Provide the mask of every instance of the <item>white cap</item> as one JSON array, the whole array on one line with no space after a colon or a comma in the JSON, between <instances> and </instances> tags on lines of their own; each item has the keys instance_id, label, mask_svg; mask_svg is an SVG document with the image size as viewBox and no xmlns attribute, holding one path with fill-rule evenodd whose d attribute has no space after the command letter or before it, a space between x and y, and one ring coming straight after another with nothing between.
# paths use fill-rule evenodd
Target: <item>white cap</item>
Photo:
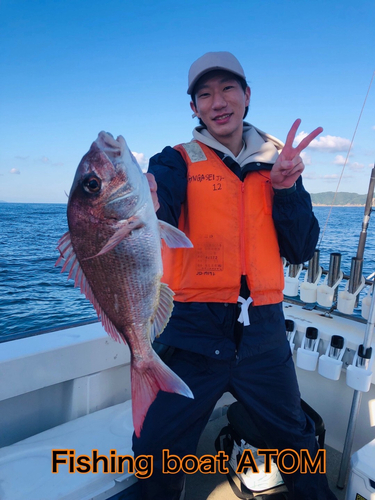
<instances>
[{"instance_id":1,"label":"white cap","mask_svg":"<svg viewBox=\"0 0 375 500\"><path fill-rule=\"evenodd\" d=\"M242 78L246 81L246 79L243 68L235 56L229 52L221 51L223 52L209 52L205 54L198 59L191 65L188 76L188 88L187 92L190 96L195 86L200 77L209 72L215 70L223 70L228 71Z\"/></svg>"}]
</instances>

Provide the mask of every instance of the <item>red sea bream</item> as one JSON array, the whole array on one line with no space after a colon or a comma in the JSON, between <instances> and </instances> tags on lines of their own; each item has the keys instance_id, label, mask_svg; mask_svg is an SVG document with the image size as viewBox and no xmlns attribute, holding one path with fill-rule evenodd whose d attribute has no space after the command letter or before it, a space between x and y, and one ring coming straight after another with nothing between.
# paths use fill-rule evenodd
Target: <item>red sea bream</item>
<instances>
[{"instance_id":1,"label":"red sea bream","mask_svg":"<svg viewBox=\"0 0 375 500\"><path fill-rule=\"evenodd\" d=\"M147 179L141 170L121 135L116 139L102 131L78 166L69 197L67 212L69 231L60 240L58 246L61 255L56 264L62 266L62 271L69 271L68 278L74 279L75 283L92 303L107 333L115 340L128 343L131 353L131 370L133 421L136 435L139 436L148 409L160 390L177 393L193 399L193 394L184 382L162 362L152 348L151 343L162 331L170 318L173 306L173 292L161 280L163 273L161 255L161 237L169 247L192 247L191 243L181 231L157 219L154 209Z\"/></svg>"}]
</instances>

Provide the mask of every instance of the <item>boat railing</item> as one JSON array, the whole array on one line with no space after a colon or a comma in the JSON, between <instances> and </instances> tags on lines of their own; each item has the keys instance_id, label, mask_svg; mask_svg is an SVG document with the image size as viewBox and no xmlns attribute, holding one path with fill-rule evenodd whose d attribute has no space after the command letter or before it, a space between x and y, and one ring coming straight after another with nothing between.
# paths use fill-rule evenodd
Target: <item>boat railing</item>
<instances>
[{"instance_id":1,"label":"boat railing","mask_svg":"<svg viewBox=\"0 0 375 500\"><path fill-rule=\"evenodd\" d=\"M341 254L336 252L330 255L329 270L319 266L319 250L316 250L314 257L309 261L308 265L302 264L290 264L284 260L285 278L284 301L298 304L307 309L316 309L327 315L335 314L357 321L365 322L368 318L374 282L374 273L366 277L362 276L362 262L358 263L358 259L353 257L350 274L344 273L340 268ZM303 278L302 271L306 271Z\"/></svg>"},{"instance_id":2,"label":"boat railing","mask_svg":"<svg viewBox=\"0 0 375 500\"><path fill-rule=\"evenodd\" d=\"M18 340L26 338L59 331L92 324L97 323L101 320L98 319L90 319L74 322L65 323L51 328L39 329L32 330L28 331L24 331L5 335L0 335L0 343L3 343L15 340Z\"/></svg>"}]
</instances>

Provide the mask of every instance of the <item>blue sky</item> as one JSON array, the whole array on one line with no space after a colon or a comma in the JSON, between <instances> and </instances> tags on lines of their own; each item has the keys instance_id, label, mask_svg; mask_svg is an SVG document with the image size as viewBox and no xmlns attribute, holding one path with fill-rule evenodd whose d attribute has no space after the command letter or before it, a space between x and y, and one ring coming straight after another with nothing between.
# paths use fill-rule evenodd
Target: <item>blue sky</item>
<instances>
[{"instance_id":1,"label":"blue sky","mask_svg":"<svg viewBox=\"0 0 375 500\"><path fill-rule=\"evenodd\" d=\"M11 202L65 202L79 161L101 130L124 136L133 152L137 153L141 164L165 146L188 141L197 120L191 118L187 89L187 73L191 62L209 50L230 50L242 62L252 93L248 121L283 141L295 118L302 118L300 132L309 132L317 126L325 128L323 134L305 153L304 184L310 192L334 191L375 67L375 5L373 1L287 0L180 1L60 0L0 0L0 200ZM375 85L374 81L357 133L339 190L362 193L367 191L370 169L375 159Z\"/></svg>"}]
</instances>

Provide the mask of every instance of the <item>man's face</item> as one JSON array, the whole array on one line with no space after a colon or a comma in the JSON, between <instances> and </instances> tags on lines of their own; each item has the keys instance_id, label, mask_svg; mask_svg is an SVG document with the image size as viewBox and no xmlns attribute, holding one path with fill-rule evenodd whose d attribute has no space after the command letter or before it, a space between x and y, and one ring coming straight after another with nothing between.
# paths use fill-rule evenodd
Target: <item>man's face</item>
<instances>
[{"instance_id":1,"label":"man's face","mask_svg":"<svg viewBox=\"0 0 375 500\"><path fill-rule=\"evenodd\" d=\"M237 80L230 72L222 71L213 71L205 75L199 80L195 90L195 105L191 101L191 107L195 114L204 122L207 127L208 132L220 142L226 144L233 137L242 137L243 121L246 106L249 106L250 96L250 90L248 86L245 93Z\"/></svg>"}]
</instances>

